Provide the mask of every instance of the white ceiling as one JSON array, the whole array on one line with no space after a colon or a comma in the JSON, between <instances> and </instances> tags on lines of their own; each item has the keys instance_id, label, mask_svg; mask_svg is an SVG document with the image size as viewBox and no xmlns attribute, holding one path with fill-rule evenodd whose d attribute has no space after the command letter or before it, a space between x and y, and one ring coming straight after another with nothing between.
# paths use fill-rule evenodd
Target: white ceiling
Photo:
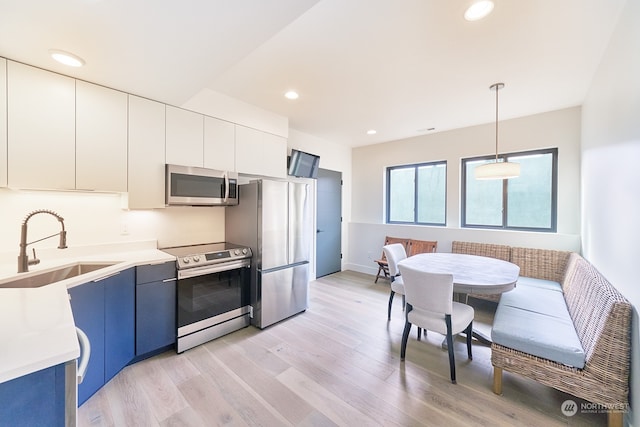
<instances>
[{"instance_id":1,"label":"white ceiling","mask_svg":"<svg viewBox=\"0 0 640 427\"><path fill-rule=\"evenodd\" d=\"M496 0L494 12L482 21L466 22L461 15L472 0L58 0L0 0L0 56L179 106L204 89L211 89L289 118L289 127L337 143L356 146L420 135L433 127L436 132L494 121L495 115L495 94L488 89L493 82L505 82L506 88L500 91L500 120L581 105L626 0ZM87 64L79 70L56 64L48 55L49 48L66 50L83 57ZM301 94L297 101L286 100L282 93L293 88ZM365 132L372 128L379 132L371 137Z\"/></svg>"}]
</instances>

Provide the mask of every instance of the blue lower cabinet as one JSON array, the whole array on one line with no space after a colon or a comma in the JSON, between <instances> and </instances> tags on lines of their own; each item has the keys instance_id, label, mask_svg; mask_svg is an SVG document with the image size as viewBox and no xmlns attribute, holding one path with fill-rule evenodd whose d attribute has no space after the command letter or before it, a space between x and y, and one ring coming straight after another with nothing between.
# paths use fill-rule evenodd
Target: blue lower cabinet
<instances>
[{"instance_id":1,"label":"blue lower cabinet","mask_svg":"<svg viewBox=\"0 0 640 427\"><path fill-rule=\"evenodd\" d=\"M134 359L135 343L135 273L133 267L109 277L70 288L71 305L76 325L86 333L90 341L91 353L86 373L83 381L78 387L78 405L82 404L123 368Z\"/></svg>"},{"instance_id":2,"label":"blue lower cabinet","mask_svg":"<svg viewBox=\"0 0 640 427\"><path fill-rule=\"evenodd\" d=\"M135 355L135 272L133 268L123 271L115 276L105 279L105 383L107 382L128 364L132 361Z\"/></svg>"},{"instance_id":3,"label":"blue lower cabinet","mask_svg":"<svg viewBox=\"0 0 640 427\"><path fill-rule=\"evenodd\" d=\"M65 364L61 364L20 377L0 384L0 426L41 427L65 426Z\"/></svg>"},{"instance_id":4,"label":"blue lower cabinet","mask_svg":"<svg viewBox=\"0 0 640 427\"><path fill-rule=\"evenodd\" d=\"M136 282L136 356L143 358L174 345L176 341L176 271L175 262L171 261L163 264L147 265L137 267Z\"/></svg>"},{"instance_id":5,"label":"blue lower cabinet","mask_svg":"<svg viewBox=\"0 0 640 427\"><path fill-rule=\"evenodd\" d=\"M155 282L137 285L137 313L136 326L137 330L136 349L137 355L143 355L168 346L174 345L176 341L176 281L167 282Z\"/></svg>"}]
</instances>

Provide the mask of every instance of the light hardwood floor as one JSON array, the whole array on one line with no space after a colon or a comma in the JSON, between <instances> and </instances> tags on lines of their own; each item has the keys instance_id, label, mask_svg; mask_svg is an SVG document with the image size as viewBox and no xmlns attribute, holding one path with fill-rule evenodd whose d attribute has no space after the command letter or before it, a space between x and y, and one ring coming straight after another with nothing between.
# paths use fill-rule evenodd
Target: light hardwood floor
<instances>
[{"instance_id":1,"label":"light hardwood floor","mask_svg":"<svg viewBox=\"0 0 640 427\"><path fill-rule=\"evenodd\" d=\"M504 373L502 397L491 392L492 372L489 347L474 343L472 361L468 361L463 337L455 342L458 384L450 383L447 352L441 349L442 335L431 332L419 343L414 327L408 345L406 362L400 362L399 351L404 321L400 298L395 298L391 322L386 319L389 284L383 280L373 283L373 276L346 271L318 279L310 284L310 306L307 311L263 330L248 327L180 354L170 351L127 367L79 408L79 426L210 426L221 425L244 426L377 426L467 426L471 425L506 426L606 425L606 414L579 413L567 418L561 413L561 404L568 399L581 403L578 399L509 373ZM475 300L477 324L491 322L493 305Z\"/></svg>"}]
</instances>

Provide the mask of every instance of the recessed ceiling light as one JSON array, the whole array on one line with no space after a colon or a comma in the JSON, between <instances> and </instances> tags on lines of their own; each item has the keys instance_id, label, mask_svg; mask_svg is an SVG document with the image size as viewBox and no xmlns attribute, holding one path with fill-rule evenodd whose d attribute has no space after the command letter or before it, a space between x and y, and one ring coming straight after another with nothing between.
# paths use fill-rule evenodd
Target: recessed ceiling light
<instances>
[{"instance_id":1,"label":"recessed ceiling light","mask_svg":"<svg viewBox=\"0 0 640 427\"><path fill-rule=\"evenodd\" d=\"M288 91L284 95L287 99L294 100L299 98L299 94L296 92L292 90Z\"/></svg>"},{"instance_id":2,"label":"recessed ceiling light","mask_svg":"<svg viewBox=\"0 0 640 427\"><path fill-rule=\"evenodd\" d=\"M467 21L475 21L483 18L487 16L493 10L494 6L494 1L484 0L474 2L465 12L464 17Z\"/></svg>"},{"instance_id":3,"label":"recessed ceiling light","mask_svg":"<svg viewBox=\"0 0 640 427\"><path fill-rule=\"evenodd\" d=\"M84 65L85 61L81 58L71 53L59 50L53 50L53 49L49 51L52 58L61 63L68 66L76 67L80 67Z\"/></svg>"},{"instance_id":4,"label":"recessed ceiling light","mask_svg":"<svg viewBox=\"0 0 640 427\"><path fill-rule=\"evenodd\" d=\"M373 135L377 133L378 132L374 129L371 129L367 131L368 136L369 135Z\"/></svg>"}]
</instances>

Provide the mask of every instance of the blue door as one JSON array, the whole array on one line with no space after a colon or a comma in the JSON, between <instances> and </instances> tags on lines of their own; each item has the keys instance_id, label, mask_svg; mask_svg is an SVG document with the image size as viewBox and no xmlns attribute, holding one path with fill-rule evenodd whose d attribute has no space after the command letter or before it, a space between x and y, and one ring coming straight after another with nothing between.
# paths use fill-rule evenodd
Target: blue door
<instances>
[{"instance_id":1,"label":"blue door","mask_svg":"<svg viewBox=\"0 0 640 427\"><path fill-rule=\"evenodd\" d=\"M317 201L316 214L317 220L316 241L316 277L321 277L333 273L341 271L341 234L342 218L341 209L342 183L341 172L334 171L323 169L319 169L317 179Z\"/></svg>"}]
</instances>

